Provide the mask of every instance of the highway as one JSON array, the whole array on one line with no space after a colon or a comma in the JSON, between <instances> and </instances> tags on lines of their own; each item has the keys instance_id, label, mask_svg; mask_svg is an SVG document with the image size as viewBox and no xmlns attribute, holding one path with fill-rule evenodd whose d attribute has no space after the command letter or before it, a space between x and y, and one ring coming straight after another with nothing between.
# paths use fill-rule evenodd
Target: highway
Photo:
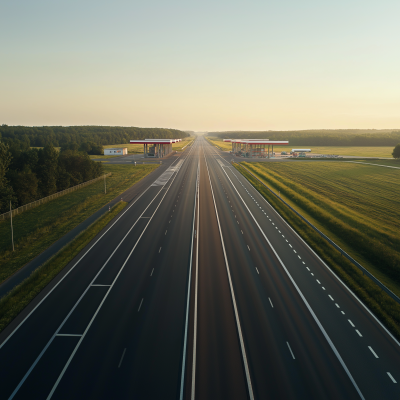
<instances>
[{"instance_id":1,"label":"highway","mask_svg":"<svg viewBox=\"0 0 400 400\"><path fill-rule=\"evenodd\" d=\"M0 399L364 399L400 399L400 345L323 262L258 193L232 166L229 158L200 137L178 157L174 157L148 185L143 185L124 211L116 218L80 253L57 279L37 297L13 326L0 335Z\"/></svg>"}]
</instances>

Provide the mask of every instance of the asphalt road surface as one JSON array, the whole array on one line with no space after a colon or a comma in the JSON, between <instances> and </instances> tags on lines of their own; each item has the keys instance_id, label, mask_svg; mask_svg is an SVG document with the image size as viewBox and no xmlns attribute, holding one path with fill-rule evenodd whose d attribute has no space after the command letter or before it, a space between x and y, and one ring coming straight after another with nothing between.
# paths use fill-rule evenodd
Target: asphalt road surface
<instances>
[{"instance_id":1,"label":"asphalt road surface","mask_svg":"<svg viewBox=\"0 0 400 400\"><path fill-rule=\"evenodd\" d=\"M347 288L280 217L247 181L204 138L198 138L152 183L142 190L122 213L104 229L26 309L0 336L0 399L358 399L400 399L400 345Z\"/></svg>"}]
</instances>

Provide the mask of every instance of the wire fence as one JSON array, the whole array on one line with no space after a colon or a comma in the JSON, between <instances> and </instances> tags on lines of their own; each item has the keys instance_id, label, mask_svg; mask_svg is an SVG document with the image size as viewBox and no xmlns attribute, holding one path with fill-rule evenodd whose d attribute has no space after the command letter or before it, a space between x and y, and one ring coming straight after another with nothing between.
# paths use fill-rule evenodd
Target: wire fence
<instances>
[{"instance_id":1,"label":"wire fence","mask_svg":"<svg viewBox=\"0 0 400 400\"><path fill-rule=\"evenodd\" d=\"M72 192L80 189L107 177L111 175L111 173L108 173L92 180L77 185L51 195L17 208L9 212L0 215L0 221L3 220L8 219L13 216L20 214L23 212L36 207L40 205L60 197Z\"/></svg>"}]
</instances>

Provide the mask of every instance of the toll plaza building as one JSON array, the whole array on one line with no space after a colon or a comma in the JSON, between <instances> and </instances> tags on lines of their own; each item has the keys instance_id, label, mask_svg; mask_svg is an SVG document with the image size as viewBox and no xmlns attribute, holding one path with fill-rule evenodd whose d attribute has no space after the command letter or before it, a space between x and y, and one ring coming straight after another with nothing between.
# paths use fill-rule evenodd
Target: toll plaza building
<instances>
[{"instance_id":1,"label":"toll plaza building","mask_svg":"<svg viewBox=\"0 0 400 400\"><path fill-rule=\"evenodd\" d=\"M172 143L180 142L183 139L146 139L142 140L130 140L130 144L144 144L144 158L162 158L172 153Z\"/></svg>"},{"instance_id":2,"label":"toll plaza building","mask_svg":"<svg viewBox=\"0 0 400 400\"><path fill-rule=\"evenodd\" d=\"M285 145L289 145L289 141L271 141L267 139L224 139L223 142L232 142L232 151L235 155L250 158L274 158L273 146L276 145L281 146Z\"/></svg>"}]
</instances>

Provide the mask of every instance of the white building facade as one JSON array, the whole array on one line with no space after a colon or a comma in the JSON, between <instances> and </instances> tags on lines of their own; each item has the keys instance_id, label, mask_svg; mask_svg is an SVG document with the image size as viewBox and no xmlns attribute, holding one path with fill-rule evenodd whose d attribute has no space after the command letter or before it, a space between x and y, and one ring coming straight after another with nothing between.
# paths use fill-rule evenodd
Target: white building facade
<instances>
[{"instance_id":1,"label":"white building facade","mask_svg":"<svg viewBox=\"0 0 400 400\"><path fill-rule=\"evenodd\" d=\"M127 155L128 153L128 148L108 148L104 149L104 155Z\"/></svg>"}]
</instances>

